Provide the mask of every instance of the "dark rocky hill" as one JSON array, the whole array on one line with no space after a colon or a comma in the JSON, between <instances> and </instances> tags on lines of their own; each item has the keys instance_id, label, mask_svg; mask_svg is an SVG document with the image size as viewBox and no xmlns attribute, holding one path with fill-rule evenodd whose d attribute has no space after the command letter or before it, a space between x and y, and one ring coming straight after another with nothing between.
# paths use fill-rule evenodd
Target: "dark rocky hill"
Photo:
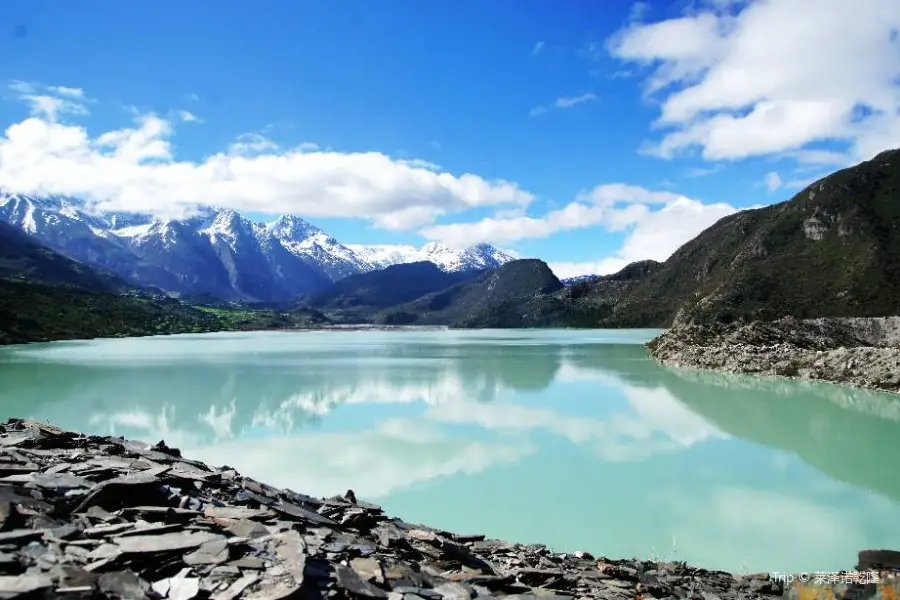
<instances>
[{"instance_id":1,"label":"dark rocky hill","mask_svg":"<svg viewBox=\"0 0 900 600\"><path fill-rule=\"evenodd\" d=\"M0 278L36 281L54 284L68 284L94 290L115 291L126 289L128 285L116 276L98 271L66 257L46 247L18 229L0 221Z\"/></svg>"},{"instance_id":2,"label":"dark rocky hill","mask_svg":"<svg viewBox=\"0 0 900 600\"><path fill-rule=\"evenodd\" d=\"M758 319L770 320L785 316L801 318L886 316L900 314L900 150L891 150L853 167L839 171L817 181L786 202L725 217L677 250L668 260L616 302L598 324L602 326L633 327L667 327L674 322L698 324ZM587 283L590 291L603 289L604 281Z\"/></svg>"},{"instance_id":3,"label":"dark rocky hill","mask_svg":"<svg viewBox=\"0 0 900 600\"><path fill-rule=\"evenodd\" d=\"M421 261L411 263L392 265L380 270L349 276L336 282L327 289L309 297L308 304L317 308L336 309L358 307L367 307L380 309L405 303L446 288L476 276L479 271L445 272L432 262Z\"/></svg>"},{"instance_id":4,"label":"dark rocky hill","mask_svg":"<svg viewBox=\"0 0 900 600\"><path fill-rule=\"evenodd\" d=\"M32 237L0 221L0 344L124 335L143 335L165 333L214 331L226 327L215 315L184 305L175 299L138 297L135 292L122 295L130 286L114 275L98 271L68 258L38 243Z\"/></svg>"},{"instance_id":5,"label":"dark rocky hill","mask_svg":"<svg viewBox=\"0 0 900 600\"><path fill-rule=\"evenodd\" d=\"M544 262L536 259L524 259L509 262L496 269L482 273L475 278L386 311L377 317L378 321L388 324L448 325L455 327L491 328L557 326L567 324L567 306L555 292L563 289L563 285Z\"/></svg>"}]
</instances>

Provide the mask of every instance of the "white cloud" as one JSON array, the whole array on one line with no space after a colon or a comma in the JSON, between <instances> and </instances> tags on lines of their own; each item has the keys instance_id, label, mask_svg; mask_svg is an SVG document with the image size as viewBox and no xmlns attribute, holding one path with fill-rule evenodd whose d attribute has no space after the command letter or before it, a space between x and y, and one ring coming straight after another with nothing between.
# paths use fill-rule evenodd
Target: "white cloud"
<instances>
[{"instance_id":1,"label":"white cloud","mask_svg":"<svg viewBox=\"0 0 900 600\"><path fill-rule=\"evenodd\" d=\"M641 21L651 12L652 8L649 2L638 1L633 3L628 16L629 21Z\"/></svg>"},{"instance_id":2,"label":"white cloud","mask_svg":"<svg viewBox=\"0 0 900 600\"><path fill-rule=\"evenodd\" d=\"M479 207L527 206L534 197L507 180L489 181L473 174L456 175L435 169L436 165L412 160L398 160L378 152L341 152L319 150L308 143L287 150L259 133L242 135L226 150L198 161L178 160L170 140L175 133L172 122L155 115L138 115L133 126L92 136L84 127L57 121L61 114L85 114L84 106L61 96L45 96L49 87L36 94L36 87L16 82L12 89L32 107L33 117L9 126L0 138L0 187L11 192L81 196L96 202L101 209L146 211L161 214L180 213L197 205L210 204L246 211L299 213L312 217L344 217L367 218L386 227L408 228L426 225L441 215Z\"/></svg>"},{"instance_id":3,"label":"white cloud","mask_svg":"<svg viewBox=\"0 0 900 600\"><path fill-rule=\"evenodd\" d=\"M474 243L491 241L495 243L502 243L525 239L545 238L558 232L594 226L602 221L605 210L599 207L573 202L558 210L553 211L540 218L524 216L501 218L486 218L478 222L460 223L433 226L422 229L419 233L429 239L442 241L453 247L463 247Z\"/></svg>"},{"instance_id":4,"label":"white cloud","mask_svg":"<svg viewBox=\"0 0 900 600\"><path fill-rule=\"evenodd\" d=\"M725 203L707 204L687 198L683 198L667 204L659 210L645 213L642 217L629 225L627 237L619 250L613 255L593 261L551 263L550 267L557 276L562 278L588 274L607 274L614 273L632 262L650 259L660 261L664 261L681 246L723 217L734 213L737 209Z\"/></svg>"},{"instance_id":5,"label":"white cloud","mask_svg":"<svg viewBox=\"0 0 900 600\"><path fill-rule=\"evenodd\" d=\"M653 191L639 186L618 183L601 185L579 195L575 201L539 217L525 216L491 217L475 222L431 226L422 229L419 233L429 239L441 241L449 245L459 247L483 241L498 243L508 243L520 240L544 238L561 232L601 225L607 231L625 231L627 235L620 249L613 255L585 262L557 262L549 264L557 277L569 277L586 274L606 274L615 272L635 261L649 259L663 261L682 245L723 217L736 212L737 208L725 203L708 204L668 191Z\"/></svg>"},{"instance_id":6,"label":"white cloud","mask_svg":"<svg viewBox=\"0 0 900 600\"><path fill-rule=\"evenodd\" d=\"M180 110L175 114L184 122L199 122L200 119L194 114L188 111L184 110Z\"/></svg>"},{"instance_id":7,"label":"white cloud","mask_svg":"<svg viewBox=\"0 0 900 600\"><path fill-rule=\"evenodd\" d=\"M597 97L592 91L575 96L565 96L557 98L554 102L547 106L539 106L532 108L529 113L532 117L546 114L550 108L563 110L571 108L584 103L595 101Z\"/></svg>"},{"instance_id":8,"label":"white cloud","mask_svg":"<svg viewBox=\"0 0 900 600\"><path fill-rule=\"evenodd\" d=\"M777 190L783 186L783 182L780 176L777 172L773 171L766 174L764 178L764 183L766 187L769 192L773 192Z\"/></svg>"},{"instance_id":9,"label":"white cloud","mask_svg":"<svg viewBox=\"0 0 900 600\"><path fill-rule=\"evenodd\" d=\"M699 201L668 191L654 191L635 185L616 183L600 185L578 195L576 200L541 217L521 216L485 218L477 222L430 226L419 231L427 239L438 240L454 246L463 246L482 241L506 243L524 239L544 238L559 232L601 225L609 231L629 230L629 237L623 250L627 250L627 256L616 256L615 264L626 258L637 260L648 258L666 257L682 243L700 232L695 223L704 223L703 229L720 217L736 210L727 204L706 205ZM647 247L632 248L633 244L641 247L645 242ZM662 206L654 212L652 206ZM671 235L665 233L671 226ZM665 219L674 219L669 224Z\"/></svg>"},{"instance_id":10,"label":"white cloud","mask_svg":"<svg viewBox=\"0 0 900 600\"><path fill-rule=\"evenodd\" d=\"M279 144L259 133L251 132L242 134L229 146L228 150L229 154L244 156L279 150Z\"/></svg>"},{"instance_id":11,"label":"white cloud","mask_svg":"<svg viewBox=\"0 0 900 600\"><path fill-rule=\"evenodd\" d=\"M83 102L84 98L82 89L59 86L43 87L32 83L20 81L14 81L7 86L19 99L27 104L31 115L36 117L45 119L51 122L57 122L62 115L87 115L88 111Z\"/></svg>"},{"instance_id":12,"label":"white cloud","mask_svg":"<svg viewBox=\"0 0 900 600\"><path fill-rule=\"evenodd\" d=\"M699 177L703 177L711 175L721 171L724 167L720 164L717 164L710 167L698 167L687 169L686 176L694 178Z\"/></svg>"},{"instance_id":13,"label":"white cloud","mask_svg":"<svg viewBox=\"0 0 900 600\"><path fill-rule=\"evenodd\" d=\"M81 88L77 88L62 86L52 86L47 89L58 95L64 96L77 99L84 99L84 93Z\"/></svg>"},{"instance_id":14,"label":"white cloud","mask_svg":"<svg viewBox=\"0 0 900 600\"><path fill-rule=\"evenodd\" d=\"M543 50L545 46L545 42L543 41L538 41L534 46L532 50L532 54L536 56L537 55Z\"/></svg>"},{"instance_id":15,"label":"white cloud","mask_svg":"<svg viewBox=\"0 0 900 600\"><path fill-rule=\"evenodd\" d=\"M900 66L897 30L900 25L900 4L894 0L755 0L743 2L717 2L679 17L652 23L632 23L609 39L608 47L614 56L626 62L644 64L652 69L645 83L648 95L659 94L662 110L657 126L671 129L648 150L666 158L699 147L707 160L727 160L805 150L812 143L837 140L849 144L848 154L839 158L841 164L867 158L884 149L900 145ZM818 153L805 158L835 160L835 155Z\"/></svg>"},{"instance_id":16,"label":"white cloud","mask_svg":"<svg viewBox=\"0 0 900 600\"><path fill-rule=\"evenodd\" d=\"M573 107L580 104L592 101L597 99L597 97L594 93L589 92L576 96L557 98L554 103L555 108L565 109Z\"/></svg>"}]
</instances>

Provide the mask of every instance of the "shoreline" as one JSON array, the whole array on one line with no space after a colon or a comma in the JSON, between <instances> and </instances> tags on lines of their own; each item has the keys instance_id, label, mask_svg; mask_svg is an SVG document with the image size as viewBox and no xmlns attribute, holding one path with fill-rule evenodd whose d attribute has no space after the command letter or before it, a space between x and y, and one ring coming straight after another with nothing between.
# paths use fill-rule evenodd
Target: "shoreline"
<instances>
[{"instance_id":1,"label":"shoreline","mask_svg":"<svg viewBox=\"0 0 900 600\"><path fill-rule=\"evenodd\" d=\"M677 325L647 343L652 358L663 365L699 370L757 375L823 382L896 394L900 393L900 317L795 319L788 317L770 322L757 321L710 326L692 325Z\"/></svg>"},{"instance_id":2,"label":"shoreline","mask_svg":"<svg viewBox=\"0 0 900 600\"><path fill-rule=\"evenodd\" d=\"M586 552L556 553L539 544L513 544L470 533L459 534L390 518L377 506L357 499L351 490L344 496L322 499L265 485L226 466L214 468L188 458L162 442L152 445L111 437L82 435L45 424L13 419L0 427L1 493L9 510L1 512L0 542L6 551L0 563L0 598L51 597L83 598L178 599L381 598L391 600L458 600L507 597L511 600L714 598L722 600L781 598L793 593L804 579L760 574L738 575L671 562L595 557ZM900 552L862 551L855 571L824 586L848 585L860 590L887 585L896 596L900 580L885 580L900 568Z\"/></svg>"}]
</instances>

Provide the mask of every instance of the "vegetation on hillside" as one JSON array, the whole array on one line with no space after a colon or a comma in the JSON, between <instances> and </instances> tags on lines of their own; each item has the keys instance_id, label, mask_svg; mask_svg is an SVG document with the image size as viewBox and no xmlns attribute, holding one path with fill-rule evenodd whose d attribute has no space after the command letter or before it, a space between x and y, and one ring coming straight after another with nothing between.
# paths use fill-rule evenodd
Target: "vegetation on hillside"
<instances>
[{"instance_id":1,"label":"vegetation on hillside","mask_svg":"<svg viewBox=\"0 0 900 600\"><path fill-rule=\"evenodd\" d=\"M199 333L225 329L223 321L214 315L184 305L174 299L152 299L106 292L98 292L76 287L8 279L2 279L0 286L0 344L116 336L136 336L175 333Z\"/></svg>"},{"instance_id":2,"label":"vegetation on hillside","mask_svg":"<svg viewBox=\"0 0 900 600\"><path fill-rule=\"evenodd\" d=\"M379 311L415 300L431 293L446 289L458 283L467 281L478 275L480 271L445 272L433 263L425 261L393 265L376 271L349 276L336 282L327 289L302 300L305 305L323 311L333 320L346 323L369 323Z\"/></svg>"},{"instance_id":3,"label":"vegetation on hillside","mask_svg":"<svg viewBox=\"0 0 900 600\"><path fill-rule=\"evenodd\" d=\"M566 324L566 307L554 293L563 289L563 285L543 261L531 259L509 262L494 270L481 273L474 278L385 311L375 317L376 322L386 324L446 325L454 327L523 327L562 326Z\"/></svg>"},{"instance_id":4,"label":"vegetation on hillside","mask_svg":"<svg viewBox=\"0 0 900 600\"><path fill-rule=\"evenodd\" d=\"M100 272L68 258L38 243L25 233L12 226L0 221L0 278L73 285L88 289L108 291L126 290L129 286L115 275Z\"/></svg>"},{"instance_id":5,"label":"vegetation on hillside","mask_svg":"<svg viewBox=\"0 0 900 600\"><path fill-rule=\"evenodd\" d=\"M127 291L129 286L115 276L103 273L67 258L35 241L17 229L0 222L0 344L102 337L212 332L223 330L250 330L307 327L328 324L328 319L318 311L308 309L272 310L254 310L217 302L215 306L195 306L161 295L150 295L144 291Z\"/></svg>"},{"instance_id":6,"label":"vegetation on hillside","mask_svg":"<svg viewBox=\"0 0 900 600\"><path fill-rule=\"evenodd\" d=\"M211 298L194 298L183 302L141 292L121 295L128 286L113 276L99 273L34 242L26 235L0 222L0 327L0 342L11 342L105 336L187 332L321 327L336 323L369 323L389 325L442 325L477 328L512 327L668 327L674 323L728 323L736 320L846 316L900 315L900 150L893 150L814 183L786 202L725 217L679 249L666 262L642 261L626 266L622 271L565 287L542 260L515 260L489 272L445 273L429 262L396 265L379 271L347 277L326 290L292 305L238 305Z\"/></svg>"},{"instance_id":7,"label":"vegetation on hillside","mask_svg":"<svg viewBox=\"0 0 900 600\"><path fill-rule=\"evenodd\" d=\"M770 320L785 316L801 318L847 316L880 316L900 314L900 173L900 150L885 151L871 160L833 174L814 183L788 201L763 208L743 211L724 218L681 247L662 265L610 306L610 311L596 325L619 327L667 327L674 322L703 324L741 320ZM597 282L586 284L596 290Z\"/></svg>"}]
</instances>

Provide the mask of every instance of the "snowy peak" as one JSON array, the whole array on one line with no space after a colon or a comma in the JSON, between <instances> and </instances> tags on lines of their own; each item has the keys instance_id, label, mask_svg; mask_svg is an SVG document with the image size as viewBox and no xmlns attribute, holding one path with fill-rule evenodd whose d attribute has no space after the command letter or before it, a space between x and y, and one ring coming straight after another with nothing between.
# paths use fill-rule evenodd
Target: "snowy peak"
<instances>
[{"instance_id":1,"label":"snowy peak","mask_svg":"<svg viewBox=\"0 0 900 600\"><path fill-rule=\"evenodd\" d=\"M319 229L300 217L290 214L285 214L267 226L268 231L277 239L281 240L299 242L317 234L323 233Z\"/></svg>"},{"instance_id":2,"label":"snowy peak","mask_svg":"<svg viewBox=\"0 0 900 600\"><path fill-rule=\"evenodd\" d=\"M285 214L268 224L253 223L235 210L212 206L196 207L182 218L160 219L148 214L120 212L96 213L84 202L76 198L13 194L0 190L0 219L16 227L72 259L109 270L138 285L153 286L178 294L211 294L230 299L284 300L319 289L348 276L377 270L396 264L429 261L446 272L467 271L498 267L514 258L487 243L456 250L434 241L419 248L409 245L346 245L297 215Z\"/></svg>"},{"instance_id":3,"label":"snowy peak","mask_svg":"<svg viewBox=\"0 0 900 600\"><path fill-rule=\"evenodd\" d=\"M383 268L395 264L429 261L439 266L443 271L450 272L496 268L515 258L489 244L479 244L460 249L452 248L437 242L430 242L419 248L409 245L354 245L348 246L375 269Z\"/></svg>"}]
</instances>

